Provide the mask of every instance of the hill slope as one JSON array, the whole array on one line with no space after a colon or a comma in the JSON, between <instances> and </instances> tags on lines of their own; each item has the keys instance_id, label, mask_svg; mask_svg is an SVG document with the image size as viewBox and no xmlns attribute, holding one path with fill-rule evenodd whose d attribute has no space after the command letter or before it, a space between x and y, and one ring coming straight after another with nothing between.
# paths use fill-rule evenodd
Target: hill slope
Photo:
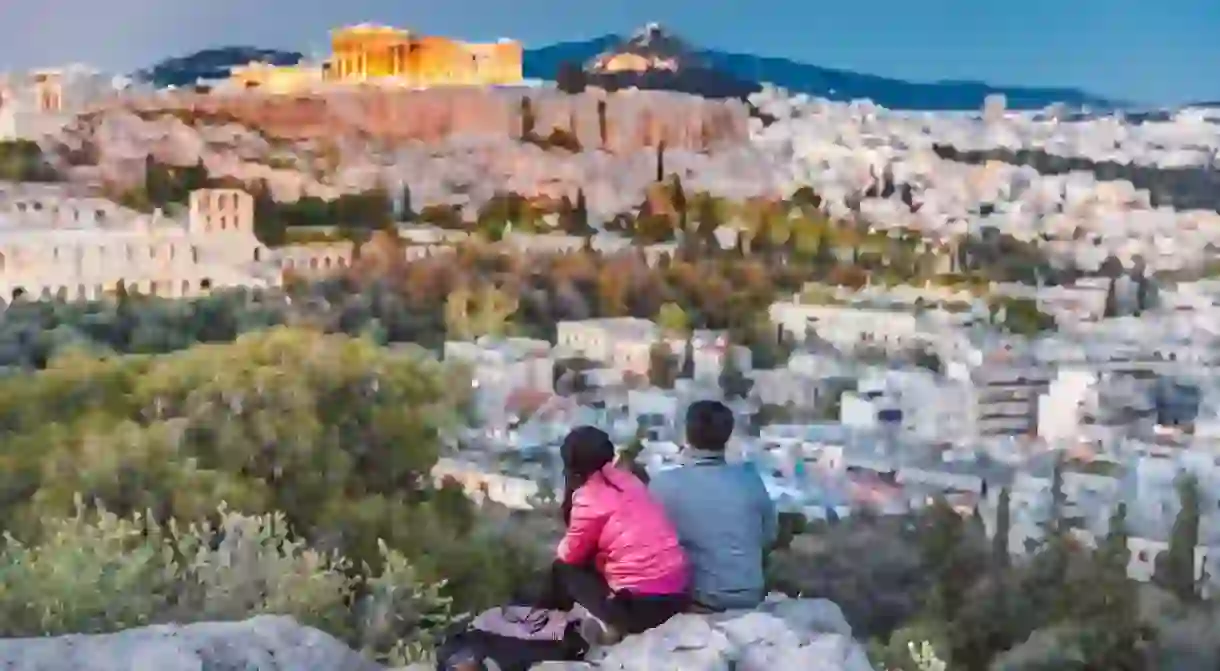
<instances>
[{"instance_id":1,"label":"hill slope","mask_svg":"<svg viewBox=\"0 0 1220 671\"><path fill-rule=\"evenodd\" d=\"M742 90L755 90L760 82L771 83L797 93L805 93L835 100L867 98L890 109L965 110L979 109L988 94L1003 93L1012 109L1038 109L1057 102L1073 107L1111 108L1121 104L1077 89L995 86L979 82L947 82L917 83L796 62L788 59L764 57L691 47L654 24L628 38L606 35L585 41L561 43L526 51L524 67L526 78L553 79L563 63L585 64L593 79L608 76L596 70L608 54L631 54L650 49L640 47L641 37L659 31L661 35L652 37L651 43L658 45L655 52L664 53L678 44L686 50L676 75L660 73L639 76L643 82L667 80L680 89L683 69L689 71L687 79L695 81L712 80L718 86L734 90L728 95L736 95ZM630 79L619 73L618 78Z\"/></svg>"}]
</instances>

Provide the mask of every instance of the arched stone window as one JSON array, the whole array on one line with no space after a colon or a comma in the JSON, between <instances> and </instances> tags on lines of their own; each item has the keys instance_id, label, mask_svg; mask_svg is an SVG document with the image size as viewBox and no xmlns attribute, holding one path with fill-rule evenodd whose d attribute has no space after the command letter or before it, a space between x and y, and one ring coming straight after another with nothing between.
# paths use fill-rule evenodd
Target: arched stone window
<instances>
[{"instance_id":1,"label":"arched stone window","mask_svg":"<svg viewBox=\"0 0 1220 671\"><path fill-rule=\"evenodd\" d=\"M309 259L309 268L314 270L318 269L318 259L315 257Z\"/></svg>"},{"instance_id":2,"label":"arched stone window","mask_svg":"<svg viewBox=\"0 0 1220 671\"><path fill-rule=\"evenodd\" d=\"M83 284L78 284L77 289L77 300L85 300L89 297L88 294L87 287Z\"/></svg>"},{"instance_id":3,"label":"arched stone window","mask_svg":"<svg viewBox=\"0 0 1220 671\"><path fill-rule=\"evenodd\" d=\"M22 287L18 286L13 289L11 293L11 297L13 301L17 301L23 298L27 294L26 290Z\"/></svg>"},{"instance_id":4,"label":"arched stone window","mask_svg":"<svg viewBox=\"0 0 1220 671\"><path fill-rule=\"evenodd\" d=\"M50 287L44 286L40 293L40 300L52 300L52 295Z\"/></svg>"},{"instance_id":5,"label":"arched stone window","mask_svg":"<svg viewBox=\"0 0 1220 671\"><path fill-rule=\"evenodd\" d=\"M7 262L7 258L4 253L0 253L0 273L6 269Z\"/></svg>"},{"instance_id":6,"label":"arched stone window","mask_svg":"<svg viewBox=\"0 0 1220 671\"><path fill-rule=\"evenodd\" d=\"M332 258L328 256L323 258L322 265L324 269L330 269L332 266Z\"/></svg>"},{"instance_id":7,"label":"arched stone window","mask_svg":"<svg viewBox=\"0 0 1220 671\"><path fill-rule=\"evenodd\" d=\"M261 248L255 247L253 254L253 259L256 263L261 261Z\"/></svg>"},{"instance_id":8,"label":"arched stone window","mask_svg":"<svg viewBox=\"0 0 1220 671\"><path fill-rule=\"evenodd\" d=\"M67 286L60 286L57 290L55 294L55 300L59 302L67 302L69 295Z\"/></svg>"},{"instance_id":9,"label":"arched stone window","mask_svg":"<svg viewBox=\"0 0 1220 671\"><path fill-rule=\"evenodd\" d=\"M209 278L203 278L200 283L200 288L205 291L211 290L212 286L212 280Z\"/></svg>"},{"instance_id":10,"label":"arched stone window","mask_svg":"<svg viewBox=\"0 0 1220 671\"><path fill-rule=\"evenodd\" d=\"M181 296L184 297L189 296L191 292L191 285L188 279L181 282Z\"/></svg>"}]
</instances>

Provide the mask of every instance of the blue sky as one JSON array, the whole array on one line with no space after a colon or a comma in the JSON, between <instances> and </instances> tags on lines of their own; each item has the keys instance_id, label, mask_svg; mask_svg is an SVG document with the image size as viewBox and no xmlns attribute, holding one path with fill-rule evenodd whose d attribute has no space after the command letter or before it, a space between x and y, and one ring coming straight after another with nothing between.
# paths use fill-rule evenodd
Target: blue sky
<instances>
[{"instance_id":1,"label":"blue sky","mask_svg":"<svg viewBox=\"0 0 1220 671\"><path fill-rule=\"evenodd\" d=\"M835 0L701 1L687 0L324 0L0 0L0 70L81 61L123 71L205 47L226 44L323 49L329 27L363 21L389 23L428 32L472 39L515 37L533 46L631 30L649 21L659 21L696 43L728 50L786 57L810 63L914 80L975 79L999 84L1077 86L1103 94L1154 104L1220 98L1220 0L1025 0L1005 3L994 0Z\"/></svg>"}]
</instances>

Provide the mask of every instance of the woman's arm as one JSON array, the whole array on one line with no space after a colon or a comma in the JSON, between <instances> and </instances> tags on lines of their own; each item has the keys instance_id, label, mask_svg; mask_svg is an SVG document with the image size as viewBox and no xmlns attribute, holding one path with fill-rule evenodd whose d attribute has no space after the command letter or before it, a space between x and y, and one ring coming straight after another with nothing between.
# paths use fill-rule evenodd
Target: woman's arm
<instances>
[{"instance_id":1,"label":"woman's arm","mask_svg":"<svg viewBox=\"0 0 1220 671\"><path fill-rule=\"evenodd\" d=\"M579 490L573 496L571 517L567 530L557 549L557 559L565 564L582 565L590 561L597 551L599 541L607 516L595 508L588 499L587 493Z\"/></svg>"}]
</instances>

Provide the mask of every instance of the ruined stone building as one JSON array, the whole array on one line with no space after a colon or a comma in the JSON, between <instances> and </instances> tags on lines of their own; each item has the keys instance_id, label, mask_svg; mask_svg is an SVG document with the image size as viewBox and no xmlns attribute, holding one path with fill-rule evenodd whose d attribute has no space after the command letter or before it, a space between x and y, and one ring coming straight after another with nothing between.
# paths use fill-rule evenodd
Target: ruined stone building
<instances>
[{"instance_id":1,"label":"ruined stone building","mask_svg":"<svg viewBox=\"0 0 1220 671\"><path fill-rule=\"evenodd\" d=\"M81 66L70 66L63 68L40 70L25 73L0 75L0 140L35 140L56 133L78 113L99 100L114 95L122 83L93 69Z\"/></svg>"},{"instance_id":2,"label":"ruined stone building","mask_svg":"<svg viewBox=\"0 0 1220 671\"><path fill-rule=\"evenodd\" d=\"M209 189L193 192L185 218L140 214L100 198L71 198L51 188L33 188L26 185L0 186L0 299L7 303L13 300L91 300L114 294L120 285L128 292L170 298L190 298L220 287L277 287L286 268L307 274L330 272L347 266L351 259L350 246L265 248L254 235L253 197L241 190Z\"/></svg>"},{"instance_id":3,"label":"ruined stone building","mask_svg":"<svg viewBox=\"0 0 1220 671\"><path fill-rule=\"evenodd\" d=\"M231 83L242 88L258 88L277 93L299 92L323 83L376 83L416 88L444 85L509 85L521 83L523 50L521 44L510 39L491 43L466 43L442 37L422 35L386 26L362 24L332 31L332 55L326 63L283 66L254 63L233 69Z\"/></svg>"}]
</instances>

